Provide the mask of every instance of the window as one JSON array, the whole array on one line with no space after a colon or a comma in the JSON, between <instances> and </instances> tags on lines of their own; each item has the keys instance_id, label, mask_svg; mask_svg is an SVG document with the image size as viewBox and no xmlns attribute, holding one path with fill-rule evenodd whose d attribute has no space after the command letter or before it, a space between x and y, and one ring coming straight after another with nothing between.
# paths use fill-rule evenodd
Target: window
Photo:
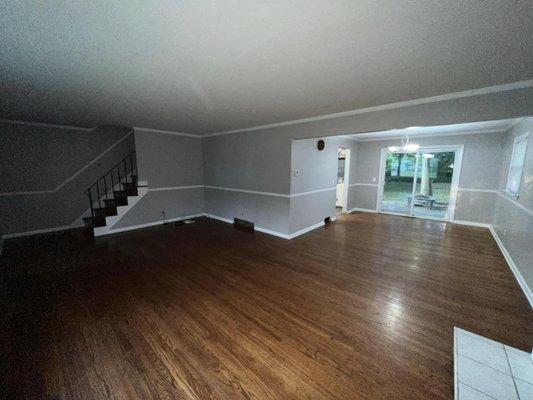
<instances>
[{"instance_id":1,"label":"window","mask_svg":"<svg viewBox=\"0 0 533 400\"><path fill-rule=\"evenodd\" d=\"M523 168L525 160L527 145L528 133L522 135L515 138L512 152L507 181L506 187L506 191L516 197L518 197Z\"/></svg>"}]
</instances>

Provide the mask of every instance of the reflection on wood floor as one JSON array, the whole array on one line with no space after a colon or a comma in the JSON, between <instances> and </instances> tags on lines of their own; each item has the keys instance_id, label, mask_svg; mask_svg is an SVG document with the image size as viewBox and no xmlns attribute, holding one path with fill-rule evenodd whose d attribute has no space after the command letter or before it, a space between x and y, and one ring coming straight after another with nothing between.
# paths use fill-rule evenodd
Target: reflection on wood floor
<instances>
[{"instance_id":1,"label":"reflection on wood floor","mask_svg":"<svg viewBox=\"0 0 533 400\"><path fill-rule=\"evenodd\" d=\"M528 304L488 230L404 217L355 213L290 241L258 233L253 234L234 230L230 225L205 219L193 225L177 227L171 224L94 240L77 231L7 242L2 257L2 302L0 398L71 399L401 399L452 399L453 390L453 329L454 325L529 352L533 337L533 317Z\"/></svg>"}]
</instances>

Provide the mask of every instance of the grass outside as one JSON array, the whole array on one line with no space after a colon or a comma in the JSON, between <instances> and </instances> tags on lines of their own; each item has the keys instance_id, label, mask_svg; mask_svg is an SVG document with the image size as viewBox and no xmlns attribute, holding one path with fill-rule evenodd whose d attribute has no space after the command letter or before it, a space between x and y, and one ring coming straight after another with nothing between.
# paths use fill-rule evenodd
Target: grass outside
<instances>
[{"instance_id":1,"label":"grass outside","mask_svg":"<svg viewBox=\"0 0 533 400\"><path fill-rule=\"evenodd\" d=\"M407 202L407 197L411 195L412 191L412 183L406 182L386 182L383 195L383 199L387 201L403 201ZM449 183L432 183L433 195L436 199L437 202L449 203L449 199L451 184ZM417 186L417 192L419 187L419 183Z\"/></svg>"}]
</instances>

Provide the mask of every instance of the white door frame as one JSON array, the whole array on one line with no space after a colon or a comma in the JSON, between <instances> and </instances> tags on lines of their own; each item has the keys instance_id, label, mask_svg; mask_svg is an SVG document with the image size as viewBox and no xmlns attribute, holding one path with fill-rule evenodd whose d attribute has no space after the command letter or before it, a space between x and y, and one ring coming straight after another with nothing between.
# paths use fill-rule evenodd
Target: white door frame
<instances>
[{"instance_id":1,"label":"white door frame","mask_svg":"<svg viewBox=\"0 0 533 400\"><path fill-rule=\"evenodd\" d=\"M344 170L344 195L342 207L342 213L346 213L348 209L348 205L349 183L349 176L351 157L351 149L344 148L345 152L346 152Z\"/></svg>"},{"instance_id":2,"label":"white door frame","mask_svg":"<svg viewBox=\"0 0 533 400\"><path fill-rule=\"evenodd\" d=\"M464 145L443 145L441 146L427 146L421 147L415 152L396 151L392 152L385 148L381 148L380 166L378 190L376 209L381 213L405 216L417 218L430 219L449 221L453 221L455 214L458 190L461 171L463 153L464 149ZM448 218L443 219L439 218L419 216L413 215L414 200L412 203L410 213L409 215L382 211L381 207L382 203L385 180L385 172L386 158L389 153L400 153L417 154L420 152L451 152L455 152L454 163L450 192L449 214ZM413 179L413 194L416 188L416 179ZM415 173L418 167L418 162L417 161L415 168Z\"/></svg>"}]
</instances>

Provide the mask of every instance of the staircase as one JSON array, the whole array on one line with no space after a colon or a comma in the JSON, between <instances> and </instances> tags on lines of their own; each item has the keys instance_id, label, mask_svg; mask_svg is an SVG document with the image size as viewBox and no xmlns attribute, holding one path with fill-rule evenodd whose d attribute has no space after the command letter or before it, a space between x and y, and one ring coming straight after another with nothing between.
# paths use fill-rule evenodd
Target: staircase
<instances>
[{"instance_id":1,"label":"staircase","mask_svg":"<svg viewBox=\"0 0 533 400\"><path fill-rule=\"evenodd\" d=\"M88 197L90 205L90 212L91 216L83 218L84 223L86 227L92 230L94 236L99 236L104 234L111 233L111 229L147 192L147 187L139 185L137 174L135 151L129 154L87 189L85 193Z\"/></svg>"}]
</instances>

